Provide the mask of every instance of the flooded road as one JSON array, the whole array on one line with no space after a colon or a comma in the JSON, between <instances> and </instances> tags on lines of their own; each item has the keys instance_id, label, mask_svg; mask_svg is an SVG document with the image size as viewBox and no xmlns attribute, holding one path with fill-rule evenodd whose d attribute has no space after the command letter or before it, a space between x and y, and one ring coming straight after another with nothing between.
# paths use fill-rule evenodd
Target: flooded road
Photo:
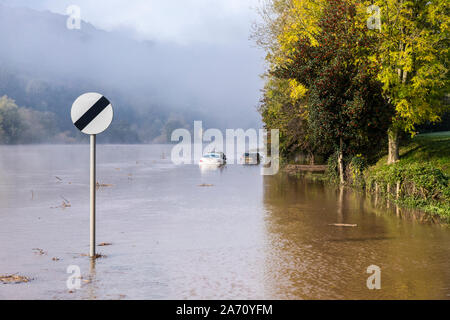
<instances>
[{"instance_id":1,"label":"flooded road","mask_svg":"<svg viewBox=\"0 0 450 320\"><path fill-rule=\"evenodd\" d=\"M28 146L0 147L0 274L19 274L33 279L27 284L0 284L0 299L380 299L450 299L450 229L397 217L400 213L393 210L375 208L370 200L348 190L340 190L314 182L284 176L262 177L258 167L230 165L220 170L202 170L196 165L174 166L170 160L171 146L99 146L97 153L97 180L102 184L97 193L97 243L108 243L112 245L98 247L98 252L106 256L91 263L87 256L89 249L89 146ZM374 264L381 268L381 290L368 290L366 268ZM79 266L82 277L80 290L68 290L68 266ZM330 226L335 223L358 224L350 228Z\"/></svg>"}]
</instances>

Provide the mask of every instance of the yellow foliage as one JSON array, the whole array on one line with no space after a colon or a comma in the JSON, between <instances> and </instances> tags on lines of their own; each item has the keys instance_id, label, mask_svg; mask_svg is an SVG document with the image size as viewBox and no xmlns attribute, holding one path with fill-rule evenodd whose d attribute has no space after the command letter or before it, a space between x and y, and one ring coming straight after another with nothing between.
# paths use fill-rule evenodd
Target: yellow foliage
<instances>
[{"instance_id":1,"label":"yellow foliage","mask_svg":"<svg viewBox=\"0 0 450 320\"><path fill-rule=\"evenodd\" d=\"M299 100L302 98L304 98L307 92L307 90L303 85L299 83L294 79L290 79L289 82L290 93L290 97L295 101Z\"/></svg>"}]
</instances>

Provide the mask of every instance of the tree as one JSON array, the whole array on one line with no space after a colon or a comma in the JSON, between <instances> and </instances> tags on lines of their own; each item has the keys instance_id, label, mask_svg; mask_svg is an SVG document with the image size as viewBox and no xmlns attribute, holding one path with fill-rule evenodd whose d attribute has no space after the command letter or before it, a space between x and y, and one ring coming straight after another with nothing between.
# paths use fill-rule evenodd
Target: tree
<instances>
[{"instance_id":1,"label":"tree","mask_svg":"<svg viewBox=\"0 0 450 320\"><path fill-rule=\"evenodd\" d=\"M0 97L0 143L13 144L19 142L21 131L23 127L23 124L20 117L19 109L14 100L10 99L6 96L2 96L4 97Z\"/></svg>"},{"instance_id":2,"label":"tree","mask_svg":"<svg viewBox=\"0 0 450 320\"><path fill-rule=\"evenodd\" d=\"M315 154L321 154L326 153L330 150L324 145L315 143L307 121L308 117L306 103L304 98L305 92L297 90L300 88L294 79L289 80L272 77L267 82L263 91L263 98L259 110L267 129L279 129L280 133L280 154L286 157L299 151L306 153L309 158L310 164L314 164Z\"/></svg>"},{"instance_id":3,"label":"tree","mask_svg":"<svg viewBox=\"0 0 450 320\"><path fill-rule=\"evenodd\" d=\"M383 84L383 92L391 104L395 107L396 113L393 123L388 132L389 148L388 164L399 160L399 132L404 131L414 134L417 126L423 123L439 121L441 115L450 110L448 103L444 103L444 98L449 90L448 64L449 60L449 35L450 9L448 0L378 0L372 2L381 8L381 29L372 31L378 38L378 47L373 57L381 67L377 77ZM369 5L369 0L364 2Z\"/></svg>"},{"instance_id":4,"label":"tree","mask_svg":"<svg viewBox=\"0 0 450 320\"><path fill-rule=\"evenodd\" d=\"M282 79L274 76L269 72L290 60L286 53L295 50L295 44L301 36L314 38L312 36L317 28L320 4L325 2L323 0L315 1L285 0L265 1L259 12L263 22L254 26L253 37L258 45L268 51L266 59L269 63L269 71L265 76L266 82L259 110L267 129L275 128L280 130L280 153L286 157L299 151L306 153L309 157L310 163L314 163L314 157L315 153L326 154L331 150L325 145L316 143L308 125L308 114L305 97L307 91L305 87L294 79Z\"/></svg>"},{"instance_id":5,"label":"tree","mask_svg":"<svg viewBox=\"0 0 450 320\"><path fill-rule=\"evenodd\" d=\"M376 64L369 59L374 40L368 33L367 27L361 23L360 15L362 8L350 1L344 0L329 0L323 7L317 26L320 31L314 35L314 40L309 36L301 36L297 42L295 49L288 52L286 62L273 72L276 77L288 79L294 79L308 90L307 97L308 122L315 140L322 144L329 144L337 151L340 181L344 184L344 154L368 153L372 150L376 150L389 125L393 112L382 96L381 84L376 79L377 71Z\"/></svg>"}]
</instances>

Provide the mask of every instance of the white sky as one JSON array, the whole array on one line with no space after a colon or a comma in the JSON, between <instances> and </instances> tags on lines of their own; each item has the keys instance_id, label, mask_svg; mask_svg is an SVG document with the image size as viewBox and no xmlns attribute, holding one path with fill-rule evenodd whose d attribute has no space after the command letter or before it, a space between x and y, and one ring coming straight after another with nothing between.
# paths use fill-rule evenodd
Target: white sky
<instances>
[{"instance_id":1,"label":"white sky","mask_svg":"<svg viewBox=\"0 0 450 320\"><path fill-rule=\"evenodd\" d=\"M229 44L239 42L248 41L251 25L257 18L255 7L258 6L259 0L0 0L0 3L16 6L25 6L41 10L49 10L53 12L65 14L68 5L78 5L81 9L82 19L102 29L109 30L123 29L142 39L176 42L182 44L188 44L198 42L217 44Z\"/></svg>"}]
</instances>

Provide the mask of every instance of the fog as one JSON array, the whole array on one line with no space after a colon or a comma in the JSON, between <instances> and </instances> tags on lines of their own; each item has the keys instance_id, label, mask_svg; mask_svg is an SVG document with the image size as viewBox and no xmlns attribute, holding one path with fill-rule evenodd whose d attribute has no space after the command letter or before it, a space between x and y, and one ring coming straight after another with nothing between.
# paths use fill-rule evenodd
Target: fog
<instances>
[{"instance_id":1,"label":"fog","mask_svg":"<svg viewBox=\"0 0 450 320\"><path fill-rule=\"evenodd\" d=\"M220 6L216 5L202 11L200 7L208 4L204 1L177 2L177 10L173 12L165 9L165 17L156 10L149 10L149 19L158 13L158 22L145 23L145 2L153 9L158 3L162 5L163 1L113 1L108 4L103 1L79 1L83 19L85 14L90 23L83 21L79 30L69 30L66 25L68 17L63 14L67 4L77 4L77 1L0 1L0 68L41 80L56 86L69 86L74 83L84 83L87 89L121 97L128 105L119 107L141 111L155 106L199 114L214 120L209 123L223 128L259 127L261 123L256 108L258 104L262 82L260 76L263 72L264 55L249 39L252 23L257 17L251 6L254 1L244 5L231 1L226 16ZM201 12L194 16L198 21L192 21L196 6ZM185 2L186 6L186 21L182 21ZM135 6L128 3L139 4L142 10ZM167 31L163 25L167 19ZM178 26L172 23L178 19ZM101 15L102 10L109 14ZM226 2L219 1L225 7Z\"/></svg>"}]
</instances>

